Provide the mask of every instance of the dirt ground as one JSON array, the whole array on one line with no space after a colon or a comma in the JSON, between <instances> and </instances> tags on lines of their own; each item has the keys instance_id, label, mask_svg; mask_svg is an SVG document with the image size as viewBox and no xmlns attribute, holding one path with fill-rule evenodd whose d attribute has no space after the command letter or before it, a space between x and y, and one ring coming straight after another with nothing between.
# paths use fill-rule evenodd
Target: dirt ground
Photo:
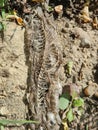
<instances>
[{"instance_id":1,"label":"dirt ground","mask_svg":"<svg viewBox=\"0 0 98 130\"><path fill-rule=\"evenodd\" d=\"M93 100L98 100L98 29L94 29L91 24L92 23L87 23L77 22L75 17L69 14L57 16L54 20L53 13L49 13L49 20L54 22L53 23L53 24L56 28L57 33L60 38L63 48L62 52L64 61L64 67L69 61L73 62L72 71L71 70L71 75L69 77L65 72L65 86L73 83L77 85L82 90L87 87L89 87L90 91L88 95L91 97L97 97ZM6 119L4 118L19 120L26 119L28 110L27 109L27 105L25 102L25 97L27 86L28 71L28 67L26 64L26 56L24 48L24 33L25 29L18 25L14 22L7 22L6 25L6 29L4 32L4 39L2 43L2 38L0 38L0 119ZM6 130L25 130L24 126L18 127L14 126L10 128L6 128ZM81 97L85 97L85 93L81 93ZM96 129L97 130L98 126Z\"/></svg>"},{"instance_id":2,"label":"dirt ground","mask_svg":"<svg viewBox=\"0 0 98 130\"><path fill-rule=\"evenodd\" d=\"M24 44L24 29L22 29L14 23L13 22L9 22L8 24L7 22L7 29L4 33L4 43L0 38L0 119L8 118L11 119L24 119L26 116L26 108L23 99L24 99L25 91L25 90L27 86L26 84L27 80L27 71L28 69L26 65L25 64Z\"/></svg>"}]
</instances>

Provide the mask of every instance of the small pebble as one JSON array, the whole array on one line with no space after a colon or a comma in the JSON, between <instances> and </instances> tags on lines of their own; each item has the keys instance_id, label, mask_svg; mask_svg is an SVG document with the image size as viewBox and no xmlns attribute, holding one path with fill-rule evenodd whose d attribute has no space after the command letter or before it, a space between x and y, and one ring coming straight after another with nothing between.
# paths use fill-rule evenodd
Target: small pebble
<instances>
[{"instance_id":1,"label":"small pebble","mask_svg":"<svg viewBox=\"0 0 98 130\"><path fill-rule=\"evenodd\" d=\"M48 112L47 115L48 119L50 120L51 124L56 124L55 116L54 113L50 112Z\"/></svg>"},{"instance_id":2,"label":"small pebble","mask_svg":"<svg viewBox=\"0 0 98 130\"><path fill-rule=\"evenodd\" d=\"M9 110L8 112L7 107L4 106L0 108L0 114L3 115L8 115L9 114Z\"/></svg>"},{"instance_id":3,"label":"small pebble","mask_svg":"<svg viewBox=\"0 0 98 130\"><path fill-rule=\"evenodd\" d=\"M60 13L61 13L63 9L63 5L57 5L59 6L55 6L54 11L55 9L55 12L59 14Z\"/></svg>"},{"instance_id":4,"label":"small pebble","mask_svg":"<svg viewBox=\"0 0 98 130\"><path fill-rule=\"evenodd\" d=\"M80 45L81 47L85 47L89 48L91 43L90 42L88 39L84 38L82 39L81 40Z\"/></svg>"},{"instance_id":5,"label":"small pebble","mask_svg":"<svg viewBox=\"0 0 98 130\"><path fill-rule=\"evenodd\" d=\"M66 22L65 27L69 28L69 24L70 23Z\"/></svg>"},{"instance_id":6,"label":"small pebble","mask_svg":"<svg viewBox=\"0 0 98 130\"><path fill-rule=\"evenodd\" d=\"M91 45L92 40L88 33L81 28L77 27L75 27L74 30L75 37L80 39L81 40L80 45L81 47L85 47L89 48Z\"/></svg>"},{"instance_id":7,"label":"small pebble","mask_svg":"<svg viewBox=\"0 0 98 130\"><path fill-rule=\"evenodd\" d=\"M61 32L64 33L66 33L67 32L65 28L62 28Z\"/></svg>"},{"instance_id":8,"label":"small pebble","mask_svg":"<svg viewBox=\"0 0 98 130\"><path fill-rule=\"evenodd\" d=\"M98 87L96 83L94 83L90 82L86 88L84 90L84 94L87 96L93 96L93 95L98 98Z\"/></svg>"}]
</instances>

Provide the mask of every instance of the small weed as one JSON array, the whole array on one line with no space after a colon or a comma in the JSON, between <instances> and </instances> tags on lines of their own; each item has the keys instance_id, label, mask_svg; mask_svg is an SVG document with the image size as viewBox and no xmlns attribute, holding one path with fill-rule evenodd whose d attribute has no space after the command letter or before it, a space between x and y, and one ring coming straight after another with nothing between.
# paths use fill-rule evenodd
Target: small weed
<instances>
[{"instance_id":1,"label":"small weed","mask_svg":"<svg viewBox=\"0 0 98 130\"><path fill-rule=\"evenodd\" d=\"M6 17L6 12L9 11L10 11L8 4L8 0L0 0L0 16L1 14L0 23L0 34L3 42L4 36L4 31L6 28L6 23L5 25Z\"/></svg>"},{"instance_id":2,"label":"small weed","mask_svg":"<svg viewBox=\"0 0 98 130\"><path fill-rule=\"evenodd\" d=\"M59 102L59 108L62 112L63 110L62 120L63 118L62 123L64 126L64 130L68 130L68 126L67 123L69 123L73 121L74 121L76 115L75 112L76 114L77 112L78 116L81 116L83 112L84 105L84 101L83 98L82 98L78 95L78 91L76 91L77 86L73 85L71 85L69 89L71 91L64 93L66 94L62 94L60 97Z\"/></svg>"},{"instance_id":3,"label":"small weed","mask_svg":"<svg viewBox=\"0 0 98 130\"><path fill-rule=\"evenodd\" d=\"M1 11L1 15L4 20L5 17L5 7L7 4L7 0L0 0L0 5Z\"/></svg>"},{"instance_id":4,"label":"small weed","mask_svg":"<svg viewBox=\"0 0 98 130\"><path fill-rule=\"evenodd\" d=\"M31 123L40 123L38 121L26 120L11 120L3 119L1 120L0 121L0 130L4 130L4 126L5 127L9 125L21 125Z\"/></svg>"}]
</instances>

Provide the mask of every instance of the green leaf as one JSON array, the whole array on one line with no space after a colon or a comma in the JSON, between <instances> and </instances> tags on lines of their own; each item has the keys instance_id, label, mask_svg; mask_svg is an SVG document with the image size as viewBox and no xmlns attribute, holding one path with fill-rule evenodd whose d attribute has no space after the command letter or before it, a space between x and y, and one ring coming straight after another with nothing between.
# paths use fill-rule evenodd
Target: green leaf
<instances>
[{"instance_id":1,"label":"green leaf","mask_svg":"<svg viewBox=\"0 0 98 130\"><path fill-rule=\"evenodd\" d=\"M1 125L0 128L0 130L4 130L4 126Z\"/></svg>"},{"instance_id":2,"label":"green leaf","mask_svg":"<svg viewBox=\"0 0 98 130\"><path fill-rule=\"evenodd\" d=\"M86 130L88 130L88 125L86 125Z\"/></svg>"},{"instance_id":3,"label":"green leaf","mask_svg":"<svg viewBox=\"0 0 98 130\"><path fill-rule=\"evenodd\" d=\"M1 12L2 17L4 20L5 16L5 9L2 9Z\"/></svg>"},{"instance_id":4,"label":"green leaf","mask_svg":"<svg viewBox=\"0 0 98 130\"><path fill-rule=\"evenodd\" d=\"M2 22L0 22L0 31L3 31L4 28Z\"/></svg>"},{"instance_id":5,"label":"green leaf","mask_svg":"<svg viewBox=\"0 0 98 130\"><path fill-rule=\"evenodd\" d=\"M60 97L59 102L59 107L61 110L65 110L68 106L69 104L69 100L64 97Z\"/></svg>"},{"instance_id":6,"label":"green leaf","mask_svg":"<svg viewBox=\"0 0 98 130\"><path fill-rule=\"evenodd\" d=\"M71 90L71 95L73 99L77 97L78 97L77 91L73 90L72 92Z\"/></svg>"},{"instance_id":7,"label":"green leaf","mask_svg":"<svg viewBox=\"0 0 98 130\"><path fill-rule=\"evenodd\" d=\"M5 126L9 124L19 124L20 125L28 123L39 123L37 121L27 120L12 120L2 119L4 120L0 120L0 126Z\"/></svg>"},{"instance_id":8,"label":"green leaf","mask_svg":"<svg viewBox=\"0 0 98 130\"><path fill-rule=\"evenodd\" d=\"M71 61L67 63L67 71L69 75L71 75L73 64L73 62Z\"/></svg>"},{"instance_id":9,"label":"green leaf","mask_svg":"<svg viewBox=\"0 0 98 130\"><path fill-rule=\"evenodd\" d=\"M5 1L6 0L0 0L0 7L4 7Z\"/></svg>"},{"instance_id":10,"label":"green leaf","mask_svg":"<svg viewBox=\"0 0 98 130\"><path fill-rule=\"evenodd\" d=\"M46 8L48 12L52 12L53 10L54 9L50 6L49 6Z\"/></svg>"},{"instance_id":11,"label":"green leaf","mask_svg":"<svg viewBox=\"0 0 98 130\"><path fill-rule=\"evenodd\" d=\"M79 99L74 99L73 104L74 107L80 107L84 105L84 100L81 98L77 98Z\"/></svg>"},{"instance_id":12,"label":"green leaf","mask_svg":"<svg viewBox=\"0 0 98 130\"><path fill-rule=\"evenodd\" d=\"M66 115L69 122L73 121L74 120L74 116L72 110L73 109L70 109L67 114L68 115Z\"/></svg>"},{"instance_id":13,"label":"green leaf","mask_svg":"<svg viewBox=\"0 0 98 130\"><path fill-rule=\"evenodd\" d=\"M71 97L69 93L67 92L61 95L61 97L63 97L69 100L71 99Z\"/></svg>"}]
</instances>

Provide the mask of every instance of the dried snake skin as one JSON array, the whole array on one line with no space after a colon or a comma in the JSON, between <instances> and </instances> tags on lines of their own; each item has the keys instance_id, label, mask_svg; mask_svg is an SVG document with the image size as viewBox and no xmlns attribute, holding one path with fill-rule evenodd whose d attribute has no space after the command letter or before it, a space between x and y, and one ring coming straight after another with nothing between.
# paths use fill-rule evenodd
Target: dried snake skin
<instances>
[{"instance_id":1,"label":"dried snake skin","mask_svg":"<svg viewBox=\"0 0 98 130\"><path fill-rule=\"evenodd\" d=\"M30 113L31 118L29 119L38 120L40 123L37 125L32 125L31 128L33 130L59 130L60 117L59 116L58 102L59 96L62 92L62 86L61 77L63 70L62 61L61 46L57 33L53 27L47 23L47 21L42 12L42 16L40 16L36 13L32 14L31 15L31 19L27 27L26 28L26 34L25 32L26 38L26 43L29 49L29 80L30 78L29 89L30 93L29 100L29 107Z\"/></svg>"}]
</instances>

